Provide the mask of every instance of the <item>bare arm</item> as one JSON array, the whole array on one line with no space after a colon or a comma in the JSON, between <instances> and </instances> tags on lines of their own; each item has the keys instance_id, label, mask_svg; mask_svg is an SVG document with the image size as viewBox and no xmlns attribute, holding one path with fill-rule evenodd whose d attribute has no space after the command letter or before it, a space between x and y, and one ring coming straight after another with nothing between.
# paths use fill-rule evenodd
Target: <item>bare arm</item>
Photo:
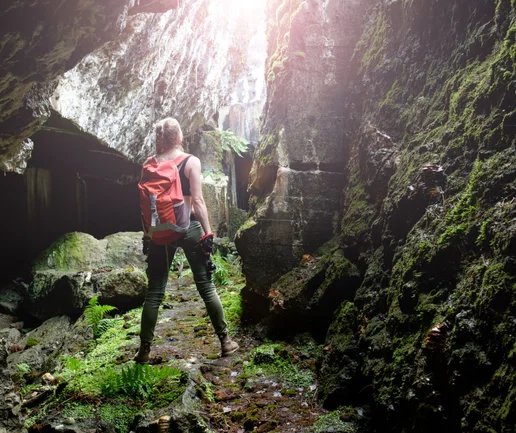
<instances>
[{"instance_id":1,"label":"bare arm","mask_svg":"<svg viewBox=\"0 0 516 433\"><path fill-rule=\"evenodd\" d=\"M202 194L201 175L201 165L200 161L197 157L193 156L187 161L187 165L185 168L185 174L190 182L190 189L192 200L192 208L203 229L205 234L211 233L211 229L206 205Z\"/></svg>"}]
</instances>

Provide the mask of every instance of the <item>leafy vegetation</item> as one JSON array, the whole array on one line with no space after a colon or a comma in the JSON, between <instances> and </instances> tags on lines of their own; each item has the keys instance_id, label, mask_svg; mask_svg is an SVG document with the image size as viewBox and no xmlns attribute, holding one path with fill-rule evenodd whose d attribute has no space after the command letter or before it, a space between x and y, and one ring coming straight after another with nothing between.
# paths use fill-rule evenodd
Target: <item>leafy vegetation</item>
<instances>
[{"instance_id":1,"label":"leafy vegetation","mask_svg":"<svg viewBox=\"0 0 516 433\"><path fill-rule=\"evenodd\" d=\"M214 272L213 279L216 286L221 288L219 292L225 315L230 331L234 331L239 324L241 316L243 312L243 306L240 292L243 286L242 282L243 280L239 258L229 253L224 257L218 250L212 255L212 259L217 268Z\"/></svg>"},{"instance_id":2,"label":"leafy vegetation","mask_svg":"<svg viewBox=\"0 0 516 433\"><path fill-rule=\"evenodd\" d=\"M108 305L98 305L98 296L93 296L95 297L91 298L84 312L87 322L92 327L95 338L99 337L106 331L114 326L114 319L104 318L105 314L112 311L116 309L116 307Z\"/></svg>"},{"instance_id":3,"label":"leafy vegetation","mask_svg":"<svg viewBox=\"0 0 516 433\"><path fill-rule=\"evenodd\" d=\"M204 133L210 135L216 139L220 144L222 150L236 153L239 157L243 157L243 155L249 151L249 143L243 138L236 135L231 131L227 130L220 130L219 129Z\"/></svg>"},{"instance_id":4,"label":"leafy vegetation","mask_svg":"<svg viewBox=\"0 0 516 433\"><path fill-rule=\"evenodd\" d=\"M344 408L344 411L336 410L324 415L318 417L316 423L311 431L314 433L326 432L331 431L344 433L347 432L352 433L356 432L356 428L353 423L344 421L340 418L344 415L347 419L348 414L355 412L352 408Z\"/></svg>"},{"instance_id":5,"label":"leafy vegetation","mask_svg":"<svg viewBox=\"0 0 516 433\"><path fill-rule=\"evenodd\" d=\"M112 397L123 395L133 398L140 399L148 398L154 387L167 381L179 384L184 380L184 374L179 370L166 366L161 367L137 364L125 367L120 370L112 369L107 370L100 385L103 396Z\"/></svg>"},{"instance_id":6,"label":"leafy vegetation","mask_svg":"<svg viewBox=\"0 0 516 433\"><path fill-rule=\"evenodd\" d=\"M248 364L244 366L244 376L253 376L260 375L265 373L285 382L289 385L296 387L308 387L314 383L314 377L312 371L301 370L294 362L293 356L279 343L267 343L252 349L249 355L249 360Z\"/></svg>"}]
</instances>

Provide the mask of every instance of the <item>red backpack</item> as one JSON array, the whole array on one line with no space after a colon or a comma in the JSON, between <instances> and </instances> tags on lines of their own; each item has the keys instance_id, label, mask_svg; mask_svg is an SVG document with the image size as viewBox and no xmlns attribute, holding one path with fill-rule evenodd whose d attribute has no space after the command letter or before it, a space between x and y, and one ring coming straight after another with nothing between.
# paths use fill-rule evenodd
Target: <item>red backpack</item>
<instances>
[{"instance_id":1,"label":"red backpack","mask_svg":"<svg viewBox=\"0 0 516 433\"><path fill-rule=\"evenodd\" d=\"M157 162L155 158L150 158L143 167L141 179L139 183L141 212L144 231L152 240L155 244L164 245L184 237L189 226L189 216L184 202L178 166L191 155L183 154L172 160Z\"/></svg>"}]
</instances>

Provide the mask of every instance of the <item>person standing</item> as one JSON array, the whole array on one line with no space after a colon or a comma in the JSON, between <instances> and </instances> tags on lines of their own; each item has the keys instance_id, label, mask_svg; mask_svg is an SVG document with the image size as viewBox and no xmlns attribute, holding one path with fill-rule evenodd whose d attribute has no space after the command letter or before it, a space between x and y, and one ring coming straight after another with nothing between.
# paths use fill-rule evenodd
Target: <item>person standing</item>
<instances>
[{"instance_id":1,"label":"person standing","mask_svg":"<svg viewBox=\"0 0 516 433\"><path fill-rule=\"evenodd\" d=\"M213 246L213 234L210 226L207 208L203 197L201 183L201 163L197 157L185 153L182 146L183 136L180 125L176 119L166 118L157 123L155 130L156 137L156 155L150 158L145 164L151 164L154 170L159 170L160 165L174 163L178 170L185 209L180 212L186 213L187 222L183 226L181 238L177 240L177 233L170 236L170 243L165 232L149 240L147 252L147 265L148 288L145 298L141 319L140 346L134 360L139 363L144 364L149 362L151 347L158 316L158 311L164 296L170 268L175 252L179 246L183 249L192 271L197 289L204 302L214 330L220 341L222 357L237 352L239 345L230 338L222 304L211 277L211 271L208 267L208 258ZM140 185L143 181L143 173Z\"/></svg>"}]
</instances>

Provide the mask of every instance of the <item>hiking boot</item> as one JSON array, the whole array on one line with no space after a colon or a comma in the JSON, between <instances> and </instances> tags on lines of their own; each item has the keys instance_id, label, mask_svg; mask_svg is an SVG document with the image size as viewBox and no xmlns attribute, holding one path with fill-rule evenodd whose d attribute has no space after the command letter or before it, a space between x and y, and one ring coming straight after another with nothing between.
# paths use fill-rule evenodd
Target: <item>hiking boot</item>
<instances>
[{"instance_id":1,"label":"hiking boot","mask_svg":"<svg viewBox=\"0 0 516 433\"><path fill-rule=\"evenodd\" d=\"M230 338L228 334L224 334L220 339L221 343L221 353L223 357L231 354L235 352L239 349L239 345L234 341Z\"/></svg>"},{"instance_id":2,"label":"hiking boot","mask_svg":"<svg viewBox=\"0 0 516 433\"><path fill-rule=\"evenodd\" d=\"M134 358L134 361L139 364L149 364L151 343L145 342L141 342L138 352Z\"/></svg>"}]
</instances>

